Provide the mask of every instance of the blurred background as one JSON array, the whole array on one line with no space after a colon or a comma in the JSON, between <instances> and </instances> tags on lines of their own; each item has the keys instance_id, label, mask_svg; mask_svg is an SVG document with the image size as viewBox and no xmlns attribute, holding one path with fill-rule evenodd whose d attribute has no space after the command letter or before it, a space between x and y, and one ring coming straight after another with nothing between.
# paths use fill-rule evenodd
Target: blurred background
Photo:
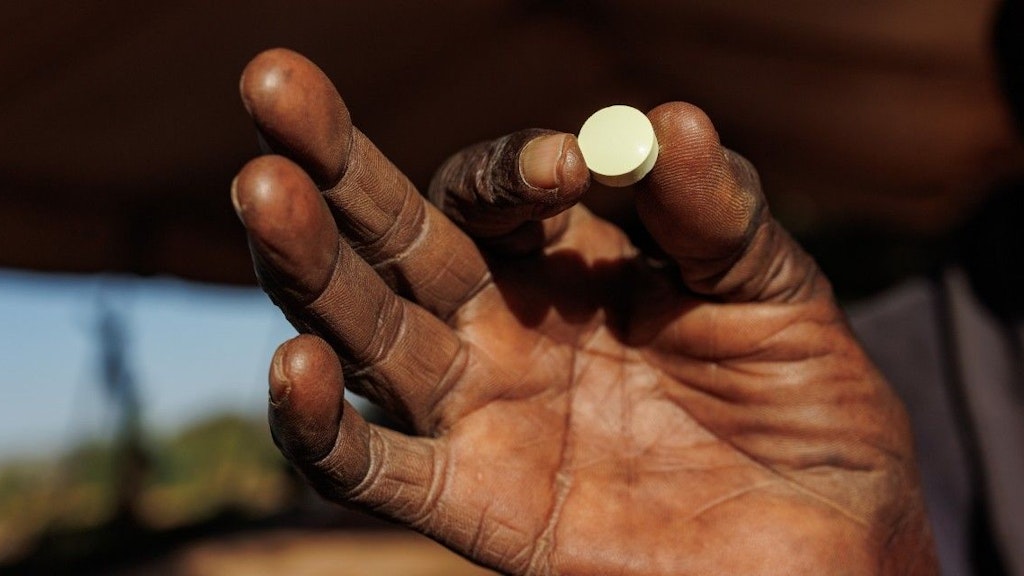
<instances>
[{"instance_id":1,"label":"blurred background","mask_svg":"<svg viewBox=\"0 0 1024 576\"><path fill-rule=\"evenodd\" d=\"M227 191L232 177L257 151L256 135L237 97L238 76L247 61L263 49L284 45L308 55L335 81L357 124L421 188L444 157L473 142L532 126L574 131L592 111L615 102L646 109L669 100L688 100L707 110L725 142L757 165L774 211L820 260L846 303L856 302L937 265L965 221L988 197L1024 172L1024 152L1004 95L991 40L997 0L856 2L724 0L536 1L210 2L141 3L116 0L100 3L44 0L6 5L0 33L0 387L0 570L15 573L278 574L486 574L421 537L320 502L304 489L274 450L265 422L266 372L271 353L293 331L255 286L243 231L232 213ZM595 190L587 198L593 209L631 228L630 192Z\"/></svg>"}]
</instances>

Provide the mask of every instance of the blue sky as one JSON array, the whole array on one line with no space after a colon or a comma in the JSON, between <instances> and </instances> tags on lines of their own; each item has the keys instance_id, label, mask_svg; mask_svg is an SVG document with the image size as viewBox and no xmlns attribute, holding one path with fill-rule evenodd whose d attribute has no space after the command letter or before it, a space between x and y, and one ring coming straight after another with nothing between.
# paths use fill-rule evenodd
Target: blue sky
<instances>
[{"instance_id":1,"label":"blue sky","mask_svg":"<svg viewBox=\"0 0 1024 576\"><path fill-rule=\"evenodd\" d=\"M104 276L45 275L0 270L0 411L0 459L23 454L38 454L66 449L89 435L106 436L113 430L117 414L105 396L99 379L97 338L98 304L102 298L121 312L129 333L129 358L140 389L145 423L155 431L167 431L215 412L232 411L260 415L265 412L267 367L275 346L295 333L259 289L199 285L172 279L144 279Z\"/></svg>"}]
</instances>

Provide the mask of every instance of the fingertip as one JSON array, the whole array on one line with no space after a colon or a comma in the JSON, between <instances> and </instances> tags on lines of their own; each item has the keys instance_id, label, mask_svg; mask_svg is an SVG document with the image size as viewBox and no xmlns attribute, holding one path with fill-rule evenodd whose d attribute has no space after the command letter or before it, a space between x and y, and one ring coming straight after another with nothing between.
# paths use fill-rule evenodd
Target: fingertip
<instances>
[{"instance_id":1,"label":"fingertip","mask_svg":"<svg viewBox=\"0 0 1024 576\"><path fill-rule=\"evenodd\" d=\"M660 147L659 158L650 176L651 181L666 177L677 178L680 170L693 175L707 175L709 171L718 172L722 171L722 148L716 128L706 113L695 105L683 102L670 102L656 107L648 113Z\"/></svg>"},{"instance_id":2,"label":"fingertip","mask_svg":"<svg viewBox=\"0 0 1024 576\"><path fill-rule=\"evenodd\" d=\"M289 67L282 64L290 60L300 56L286 48L274 48L263 51L247 63L240 77L239 90L244 106L251 115L270 106L270 101L275 98L284 82L284 78Z\"/></svg>"},{"instance_id":3,"label":"fingertip","mask_svg":"<svg viewBox=\"0 0 1024 576\"><path fill-rule=\"evenodd\" d=\"M232 199L238 214L248 233L259 267L270 267L270 275L279 281L274 288L284 290L295 300L302 303L318 294L329 278L337 252L337 230L330 212L315 185L300 167L282 156L262 156L248 162L235 179L232 188Z\"/></svg>"},{"instance_id":4,"label":"fingertip","mask_svg":"<svg viewBox=\"0 0 1024 576\"><path fill-rule=\"evenodd\" d=\"M576 201L588 187L590 182L589 173L574 135L565 133L547 133L528 141L519 151L519 175L526 187L548 193L543 195L525 194L524 199L531 199L544 205L556 205L562 208L567 204Z\"/></svg>"},{"instance_id":5,"label":"fingertip","mask_svg":"<svg viewBox=\"0 0 1024 576\"><path fill-rule=\"evenodd\" d=\"M305 462L313 462L326 456L335 446L343 410L343 379L341 365L332 349L320 338L305 333L285 342L277 349L272 360L269 378L270 405L269 417L275 440L290 459Z\"/></svg>"},{"instance_id":6,"label":"fingertip","mask_svg":"<svg viewBox=\"0 0 1024 576\"><path fill-rule=\"evenodd\" d=\"M288 156L305 168L320 187L326 188L334 185L344 173L350 147L352 128L349 112L330 80L315 64L296 52L281 47L262 52L250 61L243 71L240 80L240 93L243 104L256 123L264 138L275 152Z\"/></svg>"},{"instance_id":7,"label":"fingertip","mask_svg":"<svg viewBox=\"0 0 1024 576\"><path fill-rule=\"evenodd\" d=\"M650 110L647 115L657 132L663 132L668 128L674 131L699 135L703 137L713 136L717 145L717 132L709 116L700 107L687 102L675 101L661 104Z\"/></svg>"},{"instance_id":8,"label":"fingertip","mask_svg":"<svg viewBox=\"0 0 1024 576\"><path fill-rule=\"evenodd\" d=\"M247 162L231 182L231 198L233 206L239 218L248 229L258 229L262 219L261 215L264 211L264 200L268 198L273 201L274 192L271 183L276 170L277 159L272 156L262 156Z\"/></svg>"},{"instance_id":9,"label":"fingertip","mask_svg":"<svg viewBox=\"0 0 1024 576\"><path fill-rule=\"evenodd\" d=\"M285 158L272 155L259 157L248 162L235 178L232 188L232 199L239 216L248 230L262 236L280 233L281 229L311 224L317 212L315 198L318 194L314 185L300 168Z\"/></svg>"}]
</instances>

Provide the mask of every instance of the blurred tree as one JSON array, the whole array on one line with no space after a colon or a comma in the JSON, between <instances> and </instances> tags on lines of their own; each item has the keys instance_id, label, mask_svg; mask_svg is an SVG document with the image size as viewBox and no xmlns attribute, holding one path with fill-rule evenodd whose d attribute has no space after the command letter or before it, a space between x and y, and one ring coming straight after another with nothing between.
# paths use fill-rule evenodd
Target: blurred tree
<instances>
[{"instance_id":1,"label":"blurred tree","mask_svg":"<svg viewBox=\"0 0 1024 576\"><path fill-rule=\"evenodd\" d=\"M97 327L100 357L101 382L118 412L118 425L115 442L115 524L137 525L139 521L139 504L146 476L150 467L150 459L143 444L142 435L141 408L137 384L128 359L128 338L126 326L119 310L110 305L105 296L99 302L100 319Z\"/></svg>"}]
</instances>

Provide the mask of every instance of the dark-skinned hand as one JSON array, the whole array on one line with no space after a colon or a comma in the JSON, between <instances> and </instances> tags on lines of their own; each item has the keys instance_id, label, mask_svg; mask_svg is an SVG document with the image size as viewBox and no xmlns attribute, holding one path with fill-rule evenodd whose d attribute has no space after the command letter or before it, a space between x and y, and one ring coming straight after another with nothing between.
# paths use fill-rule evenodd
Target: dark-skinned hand
<instances>
[{"instance_id":1,"label":"dark-skinned hand","mask_svg":"<svg viewBox=\"0 0 1024 576\"><path fill-rule=\"evenodd\" d=\"M437 173L426 200L357 128L329 79L313 64L293 52L272 49L253 60L242 74L241 97L273 154L257 158L243 168L232 186L232 198L247 231L259 281L302 334L281 346L272 361L270 416L275 441L323 496L412 527L479 563L508 574L604 575L751 574L934 574L936 567L913 459L907 419L899 402L854 339L821 271L770 216L751 165L720 145L712 124L698 108L682 103L664 104L649 113L661 146L659 159L636 196L637 213L661 252L655 257L641 253L621 231L579 205L590 179L573 135L528 130L458 152ZM345 386L369 398L412 431L412 436L369 424L342 398Z\"/></svg>"}]
</instances>

